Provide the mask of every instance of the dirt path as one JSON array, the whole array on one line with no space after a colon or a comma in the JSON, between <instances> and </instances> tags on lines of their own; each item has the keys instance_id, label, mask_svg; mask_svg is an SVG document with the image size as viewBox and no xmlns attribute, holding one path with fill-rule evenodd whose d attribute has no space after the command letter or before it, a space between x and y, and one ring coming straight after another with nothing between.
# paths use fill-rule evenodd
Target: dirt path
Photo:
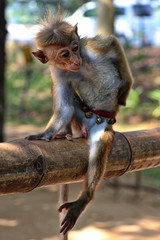
<instances>
[{"instance_id":1,"label":"dirt path","mask_svg":"<svg viewBox=\"0 0 160 240\"><path fill-rule=\"evenodd\" d=\"M90 205L85 213L81 217L74 228L69 235L69 240L116 240L153 240L160 240L160 195L153 194L144 192L140 192L139 198L135 197L134 192L129 190L120 189L118 194L115 194L114 190L107 187L107 182L103 181L98 190L94 202ZM0 240L59 240L58 234L59 224L57 209L58 205L58 186L50 187L35 190L29 193L3 196L0 197ZM80 190L81 186L80 183L70 184L70 200L74 199Z\"/></svg>"}]
</instances>

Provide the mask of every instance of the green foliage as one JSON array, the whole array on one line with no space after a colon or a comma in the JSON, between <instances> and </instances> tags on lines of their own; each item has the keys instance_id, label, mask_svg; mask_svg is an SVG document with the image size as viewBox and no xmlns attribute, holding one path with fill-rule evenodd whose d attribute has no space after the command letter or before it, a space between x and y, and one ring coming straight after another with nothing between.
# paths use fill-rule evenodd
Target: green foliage
<instances>
[{"instance_id":1,"label":"green foliage","mask_svg":"<svg viewBox=\"0 0 160 240\"><path fill-rule=\"evenodd\" d=\"M149 98L150 98L155 101L157 106L156 107L152 113L154 117L160 117L160 89L155 89L157 90L150 91L148 94Z\"/></svg>"},{"instance_id":2,"label":"green foliage","mask_svg":"<svg viewBox=\"0 0 160 240\"><path fill-rule=\"evenodd\" d=\"M120 122L125 122L131 118L133 117L131 116L140 115L142 113L141 96L142 92L143 94L143 89L142 87L138 87L135 89L131 89L130 93L127 100L126 106L122 107L120 113Z\"/></svg>"},{"instance_id":3,"label":"green foliage","mask_svg":"<svg viewBox=\"0 0 160 240\"><path fill-rule=\"evenodd\" d=\"M142 175L145 176L144 183L149 185L154 186L160 187L160 177L159 179L160 173L160 169L159 167L157 168L147 169L142 171Z\"/></svg>"},{"instance_id":4,"label":"green foliage","mask_svg":"<svg viewBox=\"0 0 160 240\"><path fill-rule=\"evenodd\" d=\"M143 91L142 87L138 87L135 89L131 89L129 96L127 100L127 104L126 107L131 110L133 111L137 111L138 107L139 109L140 103L140 96L143 92Z\"/></svg>"},{"instance_id":5,"label":"green foliage","mask_svg":"<svg viewBox=\"0 0 160 240\"><path fill-rule=\"evenodd\" d=\"M143 175L148 176L152 176L160 180L159 178L160 174L160 168L154 168L145 170L142 171Z\"/></svg>"},{"instance_id":6,"label":"green foliage","mask_svg":"<svg viewBox=\"0 0 160 240\"><path fill-rule=\"evenodd\" d=\"M38 61L34 61L30 64L25 63L24 55L21 53L21 49L14 46L10 51L8 55L8 61L6 69L6 120L19 123L30 123L43 124L47 122L52 113L52 98L50 85L51 85L50 73L46 74L46 66L40 65Z\"/></svg>"},{"instance_id":7,"label":"green foliage","mask_svg":"<svg viewBox=\"0 0 160 240\"><path fill-rule=\"evenodd\" d=\"M79 7L84 3L84 0L80 1L70 0L71 1L65 0L64 1L54 0L50 1L46 0L15 0L17 1L12 0L8 0L7 2L6 13L7 21L11 23L28 24L33 24L41 17L45 14L46 10L48 10L49 9L56 13L58 4L60 2L63 9L67 10L68 13L71 14Z\"/></svg>"},{"instance_id":8,"label":"green foliage","mask_svg":"<svg viewBox=\"0 0 160 240\"><path fill-rule=\"evenodd\" d=\"M7 21L11 22L12 23L29 24L34 24L36 19L37 19L38 13L38 9L36 6L36 2L34 1L8 1L8 3L6 9L6 13Z\"/></svg>"}]
</instances>

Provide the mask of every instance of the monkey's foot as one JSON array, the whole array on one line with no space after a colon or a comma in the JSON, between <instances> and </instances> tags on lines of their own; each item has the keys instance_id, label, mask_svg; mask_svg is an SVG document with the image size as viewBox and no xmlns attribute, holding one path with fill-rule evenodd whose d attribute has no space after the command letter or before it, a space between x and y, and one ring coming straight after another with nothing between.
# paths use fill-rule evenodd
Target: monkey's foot
<instances>
[{"instance_id":1,"label":"monkey's foot","mask_svg":"<svg viewBox=\"0 0 160 240\"><path fill-rule=\"evenodd\" d=\"M68 211L66 215L61 224L62 228L61 226L60 233L63 233L65 235L68 231L72 229L76 222L79 216L83 210L85 206L84 205L83 203L77 200L78 201L64 203L64 204L59 207L58 211L60 214L62 210L65 209Z\"/></svg>"},{"instance_id":2,"label":"monkey's foot","mask_svg":"<svg viewBox=\"0 0 160 240\"><path fill-rule=\"evenodd\" d=\"M61 139L65 138L70 141L74 140L72 139L72 135L70 134L66 134L64 135L56 135L53 139L52 137L52 141L54 139Z\"/></svg>"}]
</instances>

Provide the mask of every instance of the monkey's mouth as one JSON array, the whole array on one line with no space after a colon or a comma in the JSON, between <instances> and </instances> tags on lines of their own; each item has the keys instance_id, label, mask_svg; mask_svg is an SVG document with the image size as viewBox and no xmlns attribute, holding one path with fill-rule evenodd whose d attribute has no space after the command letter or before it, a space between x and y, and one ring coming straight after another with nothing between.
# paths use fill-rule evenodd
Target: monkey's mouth
<instances>
[{"instance_id":1,"label":"monkey's mouth","mask_svg":"<svg viewBox=\"0 0 160 240\"><path fill-rule=\"evenodd\" d=\"M79 68L71 68L70 70L74 72L78 72L80 70L80 66Z\"/></svg>"},{"instance_id":2,"label":"monkey's mouth","mask_svg":"<svg viewBox=\"0 0 160 240\"><path fill-rule=\"evenodd\" d=\"M80 70L82 63L81 58L79 61L73 62L70 64L70 71L76 72Z\"/></svg>"},{"instance_id":3,"label":"monkey's mouth","mask_svg":"<svg viewBox=\"0 0 160 240\"><path fill-rule=\"evenodd\" d=\"M79 71L81 66L80 63L78 64L72 64L70 67L70 71L76 72Z\"/></svg>"}]
</instances>

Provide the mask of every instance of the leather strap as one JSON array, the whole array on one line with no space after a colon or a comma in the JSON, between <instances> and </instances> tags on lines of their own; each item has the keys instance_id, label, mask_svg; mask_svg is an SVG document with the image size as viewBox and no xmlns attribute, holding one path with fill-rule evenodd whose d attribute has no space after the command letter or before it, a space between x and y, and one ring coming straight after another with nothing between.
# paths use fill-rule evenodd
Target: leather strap
<instances>
[{"instance_id":1,"label":"leather strap","mask_svg":"<svg viewBox=\"0 0 160 240\"><path fill-rule=\"evenodd\" d=\"M113 122L112 124L116 123L116 119L114 115L108 112L100 110L94 110L90 108L89 109L90 111L95 114L103 117L110 118L114 121Z\"/></svg>"}]
</instances>

